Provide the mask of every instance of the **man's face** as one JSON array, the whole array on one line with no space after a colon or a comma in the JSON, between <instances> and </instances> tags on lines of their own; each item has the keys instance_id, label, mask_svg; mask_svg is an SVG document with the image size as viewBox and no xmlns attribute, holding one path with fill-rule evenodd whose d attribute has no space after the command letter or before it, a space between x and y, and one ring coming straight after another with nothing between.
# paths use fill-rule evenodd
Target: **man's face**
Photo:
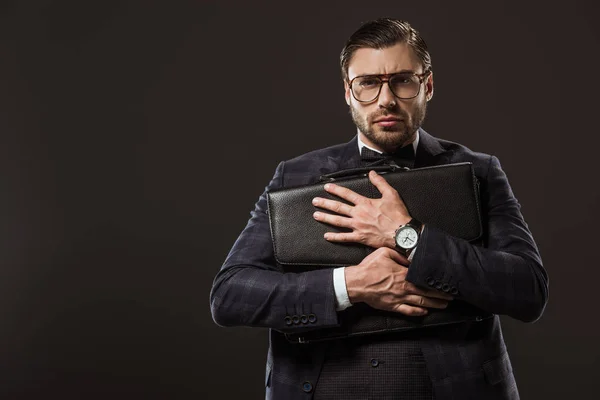
<instances>
[{"instance_id":1,"label":"man's face","mask_svg":"<svg viewBox=\"0 0 600 400\"><path fill-rule=\"evenodd\" d=\"M387 83L383 83L379 97L368 103L358 102L352 95L349 85L345 81L345 99L350 108L352 117L361 135L361 140L371 147L387 152L393 152L398 148L412 142L425 117L427 102L433 94L433 78L431 73L421 85L419 95L411 99L400 99L392 93ZM423 73L423 67L411 48L404 43L399 43L385 49L361 48L355 51L348 67L348 81L357 76L390 74L408 71L417 74ZM396 120L380 121L384 118L393 118Z\"/></svg>"}]
</instances>

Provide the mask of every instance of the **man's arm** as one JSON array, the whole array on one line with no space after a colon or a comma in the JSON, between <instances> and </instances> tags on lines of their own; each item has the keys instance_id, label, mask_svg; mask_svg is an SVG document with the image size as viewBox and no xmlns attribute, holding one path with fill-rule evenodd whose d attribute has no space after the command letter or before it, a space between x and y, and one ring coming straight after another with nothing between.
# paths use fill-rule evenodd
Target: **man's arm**
<instances>
[{"instance_id":1,"label":"man's arm","mask_svg":"<svg viewBox=\"0 0 600 400\"><path fill-rule=\"evenodd\" d=\"M426 224L407 272L399 265L393 269L390 265L387 274L402 274L398 277L399 285L390 285L397 277L377 280L376 270L367 274L354 266L345 269L347 288L351 302L358 301L370 292L379 292L380 297L367 296L376 308L391 309L398 307L402 292L405 288L404 280L421 288L450 294L457 298L496 314L505 314L524 321L534 321L542 314L548 297L548 279L532 236L520 212L520 206L513 194L506 177L496 157L490 156L486 175L481 183L483 216L486 242L483 248L449 235L442 231ZM338 214L315 213L315 219L336 226L350 228L351 232L326 233L325 238L335 242L358 242L375 248L394 247L393 233L396 228L412 219L397 191L381 177L371 171L369 178L382 194L381 199L369 199L341 186L330 184L326 190L350 203L346 204L338 201L316 198L313 204ZM434 296L429 292L425 297Z\"/></svg>"},{"instance_id":2,"label":"man's arm","mask_svg":"<svg viewBox=\"0 0 600 400\"><path fill-rule=\"evenodd\" d=\"M278 165L273 178L256 204L248 223L236 241L214 281L210 296L211 311L214 321L221 326L245 326L268 327L284 332L294 332L299 330L320 328L338 325L333 284L333 269L324 269L300 273L288 273L284 274L275 260L267 211L267 191L283 187L284 161Z\"/></svg>"},{"instance_id":3,"label":"man's arm","mask_svg":"<svg viewBox=\"0 0 600 400\"><path fill-rule=\"evenodd\" d=\"M484 248L475 246L464 240L451 236L440 230L431 226L426 226L420 239L407 275L406 279L418 286L438 288L448 286L455 289L454 297L468 302L488 311L498 314L505 314L526 322L532 322L539 318L543 312L548 298L548 278L543 266L536 244L520 211L520 206L513 193L497 158L491 156L487 178L482 184L483 202L487 209L487 227L487 241Z\"/></svg>"}]
</instances>

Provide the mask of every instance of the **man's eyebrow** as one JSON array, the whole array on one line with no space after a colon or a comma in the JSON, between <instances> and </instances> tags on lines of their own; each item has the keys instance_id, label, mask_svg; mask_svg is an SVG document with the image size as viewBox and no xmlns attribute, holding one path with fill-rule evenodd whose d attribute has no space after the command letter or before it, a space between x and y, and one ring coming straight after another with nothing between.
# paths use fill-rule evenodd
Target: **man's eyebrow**
<instances>
[{"instance_id":1,"label":"man's eyebrow","mask_svg":"<svg viewBox=\"0 0 600 400\"><path fill-rule=\"evenodd\" d=\"M385 76L389 76L397 74L407 73L416 74L414 70L413 70L404 69L399 71L387 74L361 74L357 75L352 79L359 77L374 77Z\"/></svg>"}]
</instances>

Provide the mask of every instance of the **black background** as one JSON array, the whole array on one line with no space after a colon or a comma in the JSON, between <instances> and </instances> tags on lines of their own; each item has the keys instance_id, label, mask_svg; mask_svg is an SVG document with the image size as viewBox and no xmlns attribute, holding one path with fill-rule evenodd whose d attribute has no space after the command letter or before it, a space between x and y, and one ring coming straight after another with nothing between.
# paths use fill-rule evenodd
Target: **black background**
<instances>
[{"instance_id":1,"label":"black background","mask_svg":"<svg viewBox=\"0 0 600 400\"><path fill-rule=\"evenodd\" d=\"M338 64L339 53L347 37L365 20L386 16L408 19L423 35L432 53L435 89L424 128L435 135L499 157L538 244L550 279L550 300L543 318L531 325L503 318L504 331L522 399L592 398L600 370L597 316L599 199L597 157L598 15L593 1L571 0L558 3L505 1L380 1L298 2L114 1L1 1L0 6L0 302L0 397L4 399L124 399L263 398L267 330L246 328L219 328L211 319L208 298L212 280L279 161L315 149L349 140L355 133L344 99Z\"/></svg>"}]
</instances>

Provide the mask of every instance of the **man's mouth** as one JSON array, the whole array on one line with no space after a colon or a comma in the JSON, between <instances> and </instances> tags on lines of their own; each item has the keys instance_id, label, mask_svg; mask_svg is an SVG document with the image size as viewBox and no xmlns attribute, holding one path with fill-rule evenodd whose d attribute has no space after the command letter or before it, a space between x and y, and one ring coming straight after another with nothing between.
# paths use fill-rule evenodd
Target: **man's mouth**
<instances>
[{"instance_id":1,"label":"man's mouth","mask_svg":"<svg viewBox=\"0 0 600 400\"><path fill-rule=\"evenodd\" d=\"M382 117L375 120L373 122L381 126L393 126L403 121L401 119L397 117L393 117L389 116L391 117Z\"/></svg>"}]
</instances>

